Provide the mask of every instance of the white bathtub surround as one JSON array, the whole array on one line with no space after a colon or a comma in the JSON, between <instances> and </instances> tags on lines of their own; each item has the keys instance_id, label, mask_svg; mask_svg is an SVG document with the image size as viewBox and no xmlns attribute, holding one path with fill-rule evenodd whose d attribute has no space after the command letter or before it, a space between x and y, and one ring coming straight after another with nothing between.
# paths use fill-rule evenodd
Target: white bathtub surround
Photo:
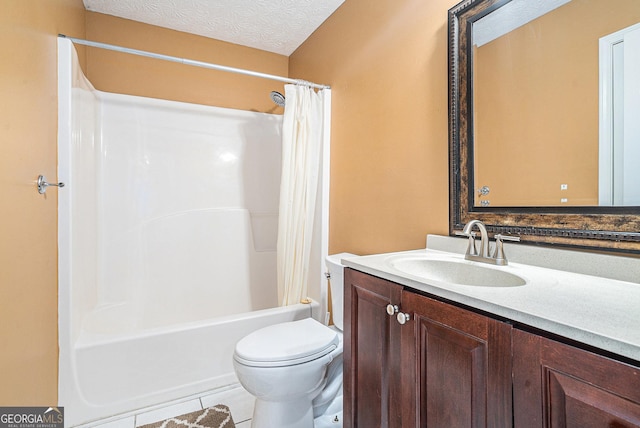
<instances>
[{"instance_id":1,"label":"white bathtub surround","mask_svg":"<svg viewBox=\"0 0 640 428\"><path fill-rule=\"evenodd\" d=\"M278 296L282 305L297 304L308 297L309 266L312 255L312 247L314 236L314 217L317 210L316 205L322 205L322 199L318 198L322 161L322 145L328 142L328 119L325 103L330 104L329 91L323 90L316 93L312 88L294 85L285 85L286 104L283 121L282 173L280 193L278 240Z\"/></svg>"},{"instance_id":2,"label":"white bathtub surround","mask_svg":"<svg viewBox=\"0 0 640 428\"><path fill-rule=\"evenodd\" d=\"M323 260L318 240L309 295L321 303L277 308L276 252L281 154L281 116L96 92L80 71L71 42L59 38L59 179L67 184L59 197L59 405L64 406L68 427L96 421L236 384L231 358L236 341L262 326L324 315L320 305L327 299L320 291Z\"/></svg>"}]
</instances>

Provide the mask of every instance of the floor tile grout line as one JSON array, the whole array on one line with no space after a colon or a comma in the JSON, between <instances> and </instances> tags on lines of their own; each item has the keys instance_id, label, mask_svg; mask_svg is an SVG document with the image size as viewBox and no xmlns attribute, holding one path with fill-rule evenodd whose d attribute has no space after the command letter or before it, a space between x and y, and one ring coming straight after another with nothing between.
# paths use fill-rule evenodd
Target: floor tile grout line
<instances>
[{"instance_id":1,"label":"floor tile grout line","mask_svg":"<svg viewBox=\"0 0 640 428\"><path fill-rule=\"evenodd\" d=\"M155 408L155 409L137 413L133 413L128 416L131 420L131 425L127 424L130 428L138 428L139 418L141 415L166 408L172 406L172 404L168 404L168 405ZM191 399L192 401L198 400L197 406L202 410L206 409L204 400L213 395L217 395L217 393L208 390L206 394L198 395L194 394ZM128 418L126 416L103 424L91 425L91 428L99 428L103 425L114 423L119 421L121 422ZM219 392L221 393L228 392L239 387L234 386L227 388L221 388L224 390ZM247 422L252 420L252 418L248 418L241 421L233 421L239 424ZM185 398L184 400L176 400L179 402L174 404L176 405L188 402L189 400Z\"/></svg>"}]
</instances>

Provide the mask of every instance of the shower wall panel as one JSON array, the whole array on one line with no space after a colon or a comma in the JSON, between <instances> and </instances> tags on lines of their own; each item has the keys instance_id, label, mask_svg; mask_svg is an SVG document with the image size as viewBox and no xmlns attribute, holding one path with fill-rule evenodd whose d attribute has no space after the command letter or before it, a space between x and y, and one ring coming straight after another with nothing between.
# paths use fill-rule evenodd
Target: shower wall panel
<instances>
[{"instance_id":1,"label":"shower wall panel","mask_svg":"<svg viewBox=\"0 0 640 428\"><path fill-rule=\"evenodd\" d=\"M59 405L65 406L65 422L71 426L122 414L238 382L230 362L236 341L262 326L314 316L319 319L318 304L277 308L276 265L277 222L281 160L281 116L98 92L82 75L72 44L62 38L59 42L59 111L58 176L66 185L58 198L59 292Z\"/></svg>"}]
</instances>

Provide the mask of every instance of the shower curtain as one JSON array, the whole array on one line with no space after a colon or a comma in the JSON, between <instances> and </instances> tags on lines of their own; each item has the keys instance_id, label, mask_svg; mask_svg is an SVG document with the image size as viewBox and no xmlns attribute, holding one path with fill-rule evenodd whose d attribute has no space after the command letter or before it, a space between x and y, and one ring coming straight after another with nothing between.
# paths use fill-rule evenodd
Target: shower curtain
<instances>
[{"instance_id":1,"label":"shower curtain","mask_svg":"<svg viewBox=\"0 0 640 428\"><path fill-rule=\"evenodd\" d=\"M280 195L277 254L278 295L282 306L294 304L306 301L309 278L309 267L311 255L311 247L315 216L322 151L325 91L316 92L308 86L290 84L285 86L286 103L283 120L282 147L282 172Z\"/></svg>"}]
</instances>

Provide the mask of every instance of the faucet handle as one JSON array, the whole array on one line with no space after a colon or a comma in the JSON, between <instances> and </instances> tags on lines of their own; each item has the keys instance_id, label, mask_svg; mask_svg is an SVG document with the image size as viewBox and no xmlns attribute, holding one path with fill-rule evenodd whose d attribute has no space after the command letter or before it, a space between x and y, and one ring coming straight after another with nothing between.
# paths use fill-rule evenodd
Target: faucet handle
<instances>
[{"instance_id":1,"label":"faucet handle","mask_svg":"<svg viewBox=\"0 0 640 428\"><path fill-rule=\"evenodd\" d=\"M520 241L520 237L505 235L497 234L494 236L495 240L495 248L492 257L497 265L507 265L508 263L506 256L504 252L503 241L513 241L517 242Z\"/></svg>"},{"instance_id":2,"label":"faucet handle","mask_svg":"<svg viewBox=\"0 0 640 428\"><path fill-rule=\"evenodd\" d=\"M496 241L500 240L501 241L510 241L519 242L521 237L508 235L497 234L493 237L497 240Z\"/></svg>"},{"instance_id":3,"label":"faucet handle","mask_svg":"<svg viewBox=\"0 0 640 428\"><path fill-rule=\"evenodd\" d=\"M471 255L473 256L478 255L477 249L475 243L475 239L476 233L472 231L467 233L462 231L457 231L456 230L455 235L468 237L469 239L468 245L466 253L467 255Z\"/></svg>"}]
</instances>

